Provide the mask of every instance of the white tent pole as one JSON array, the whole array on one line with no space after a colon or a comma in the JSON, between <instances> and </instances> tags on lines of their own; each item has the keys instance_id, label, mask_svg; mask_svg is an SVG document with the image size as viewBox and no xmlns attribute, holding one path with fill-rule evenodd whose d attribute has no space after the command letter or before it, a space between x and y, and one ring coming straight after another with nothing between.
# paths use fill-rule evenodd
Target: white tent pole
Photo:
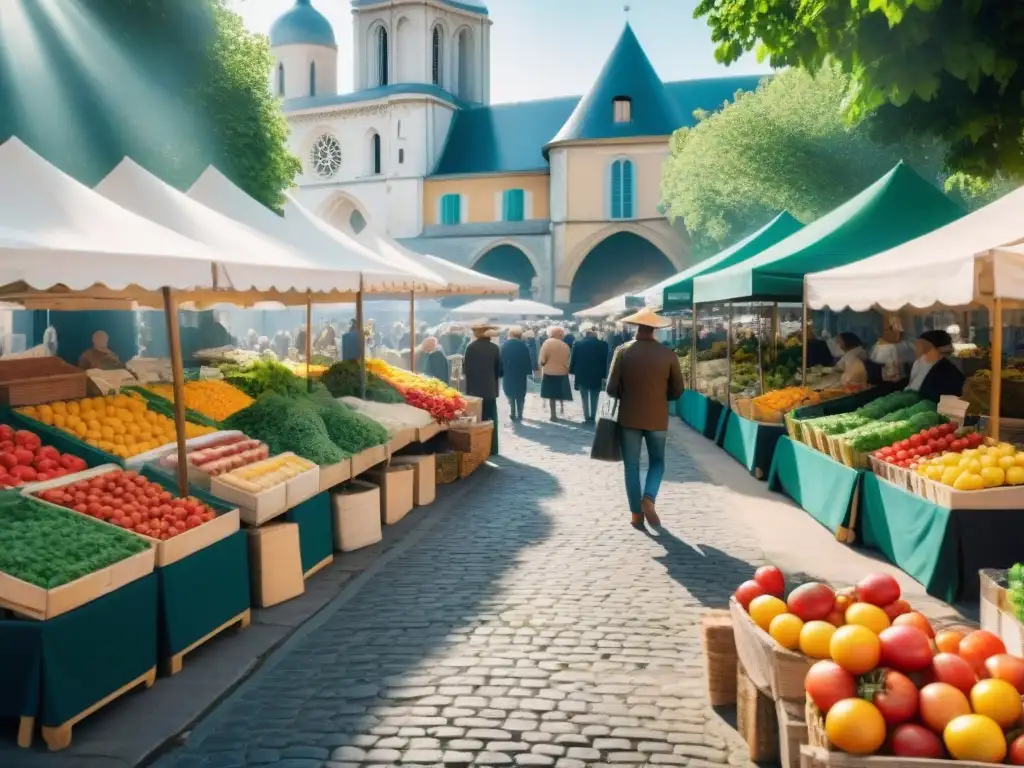
<instances>
[{"instance_id":1,"label":"white tent pole","mask_svg":"<svg viewBox=\"0 0 1024 768\"><path fill-rule=\"evenodd\" d=\"M410 325L410 372L416 372L416 367L415 353L416 343L415 310L415 292L411 290L410 295L409 321Z\"/></svg>"},{"instance_id":2,"label":"white tent pole","mask_svg":"<svg viewBox=\"0 0 1024 768\"><path fill-rule=\"evenodd\" d=\"M366 388L366 366L365 362L366 354L365 334L364 327L363 296L363 279L360 275L360 289L356 297L356 323L359 341L358 352L358 358L360 370L360 398L365 400Z\"/></svg>"},{"instance_id":3,"label":"white tent pole","mask_svg":"<svg viewBox=\"0 0 1024 768\"><path fill-rule=\"evenodd\" d=\"M1003 342L1002 298L996 297L993 301L991 312L991 318L993 326L991 358L990 424L990 434L996 440L1000 439L1001 399L1001 381Z\"/></svg>"}]
</instances>

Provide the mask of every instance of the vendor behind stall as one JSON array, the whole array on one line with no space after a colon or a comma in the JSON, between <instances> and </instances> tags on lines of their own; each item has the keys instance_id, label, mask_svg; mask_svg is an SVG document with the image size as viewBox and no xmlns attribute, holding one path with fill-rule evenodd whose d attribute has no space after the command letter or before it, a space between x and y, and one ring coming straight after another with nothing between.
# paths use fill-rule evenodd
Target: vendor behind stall
<instances>
[{"instance_id":1,"label":"vendor behind stall","mask_svg":"<svg viewBox=\"0 0 1024 768\"><path fill-rule=\"evenodd\" d=\"M92 337L93 347L83 352L78 361L78 367L87 370L93 369L112 370L121 368L122 364L117 355L108 347L109 339L108 334L101 330L95 332Z\"/></svg>"},{"instance_id":2,"label":"vendor behind stall","mask_svg":"<svg viewBox=\"0 0 1024 768\"><path fill-rule=\"evenodd\" d=\"M834 369L842 374L840 381L842 386L866 386L868 382L868 374L865 362L867 354L860 339L855 333L843 332L837 336L836 343L841 354L839 360Z\"/></svg>"},{"instance_id":3,"label":"vendor behind stall","mask_svg":"<svg viewBox=\"0 0 1024 768\"><path fill-rule=\"evenodd\" d=\"M965 381L964 375L947 357L952 351L952 337L944 330L930 330L921 334L915 342L917 358L912 367L907 390L916 391L925 399L938 402L941 396L946 395L961 397Z\"/></svg>"}]
</instances>

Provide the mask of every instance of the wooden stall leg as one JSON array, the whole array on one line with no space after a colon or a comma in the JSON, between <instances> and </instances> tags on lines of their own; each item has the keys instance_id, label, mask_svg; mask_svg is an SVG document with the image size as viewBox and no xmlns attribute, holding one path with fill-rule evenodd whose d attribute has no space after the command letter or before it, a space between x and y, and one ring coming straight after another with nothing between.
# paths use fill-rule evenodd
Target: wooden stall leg
<instances>
[{"instance_id":1,"label":"wooden stall leg","mask_svg":"<svg viewBox=\"0 0 1024 768\"><path fill-rule=\"evenodd\" d=\"M251 622L251 609L246 610L230 619L181 651L165 661L163 665L163 671L166 676L173 676L182 670L184 657L189 653L221 633L237 624L240 630L248 627Z\"/></svg>"},{"instance_id":2,"label":"wooden stall leg","mask_svg":"<svg viewBox=\"0 0 1024 768\"><path fill-rule=\"evenodd\" d=\"M29 749L32 745L35 723L35 717L20 717L17 739L17 744L20 748Z\"/></svg>"},{"instance_id":3,"label":"wooden stall leg","mask_svg":"<svg viewBox=\"0 0 1024 768\"><path fill-rule=\"evenodd\" d=\"M42 726L42 736L50 751L60 751L70 746L72 738L72 730L73 726L95 712L139 686L144 684L147 689L155 683L156 677L156 668L154 667L138 678L128 683L60 725L52 727Z\"/></svg>"}]
</instances>

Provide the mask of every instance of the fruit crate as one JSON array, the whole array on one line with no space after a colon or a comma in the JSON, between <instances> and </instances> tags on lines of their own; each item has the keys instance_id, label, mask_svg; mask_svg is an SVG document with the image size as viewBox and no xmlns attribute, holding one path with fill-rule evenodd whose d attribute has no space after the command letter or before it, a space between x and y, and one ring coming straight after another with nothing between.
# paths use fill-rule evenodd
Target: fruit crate
<instances>
[{"instance_id":1,"label":"fruit crate","mask_svg":"<svg viewBox=\"0 0 1024 768\"><path fill-rule=\"evenodd\" d=\"M730 598L729 608L734 630L737 653L740 662L757 688L777 700L803 701L805 697L804 680L807 672L814 660L781 646L766 632L756 625L752 618L734 598Z\"/></svg>"},{"instance_id":2,"label":"fruit crate","mask_svg":"<svg viewBox=\"0 0 1024 768\"><path fill-rule=\"evenodd\" d=\"M925 477L917 476L918 493L937 505L952 510L1017 510L1024 509L1024 486L1007 486L968 491L956 489Z\"/></svg>"},{"instance_id":3,"label":"fruit crate","mask_svg":"<svg viewBox=\"0 0 1024 768\"><path fill-rule=\"evenodd\" d=\"M490 421L485 421L450 429L448 440L450 448L460 453L459 474L461 478L467 477L486 461L490 455L494 423Z\"/></svg>"},{"instance_id":4,"label":"fruit crate","mask_svg":"<svg viewBox=\"0 0 1024 768\"><path fill-rule=\"evenodd\" d=\"M735 705L737 696L737 669L738 659L734 634L730 613L726 610L710 610L701 619L701 640L704 657L709 703L713 706Z\"/></svg>"},{"instance_id":5,"label":"fruit crate","mask_svg":"<svg viewBox=\"0 0 1024 768\"><path fill-rule=\"evenodd\" d=\"M869 454L859 452L851 448L847 441L839 439L834 439L833 444L838 445L840 456L838 460L846 466L855 469L867 469L869 466Z\"/></svg>"},{"instance_id":6,"label":"fruit crate","mask_svg":"<svg viewBox=\"0 0 1024 768\"><path fill-rule=\"evenodd\" d=\"M980 585L979 616L981 628L997 635L1004 643L1009 653L1018 656L1024 655L1024 625L1017 616L1014 607L1010 602L1007 590L1007 571L998 569L984 569L979 572Z\"/></svg>"},{"instance_id":7,"label":"fruit crate","mask_svg":"<svg viewBox=\"0 0 1024 768\"><path fill-rule=\"evenodd\" d=\"M785 414L784 420L789 437L796 442L802 442L806 443L802 422L792 416L792 411Z\"/></svg>"},{"instance_id":8,"label":"fruit crate","mask_svg":"<svg viewBox=\"0 0 1024 768\"><path fill-rule=\"evenodd\" d=\"M750 760L759 763L775 762L779 756L779 729L775 705L770 695L759 689L747 674L742 663L737 666L737 675L735 680L736 694L736 726L738 732L748 747Z\"/></svg>"},{"instance_id":9,"label":"fruit crate","mask_svg":"<svg viewBox=\"0 0 1024 768\"><path fill-rule=\"evenodd\" d=\"M0 361L0 404L16 407L42 404L60 400L78 399L87 396L88 378L86 372L55 357L35 357Z\"/></svg>"}]
</instances>

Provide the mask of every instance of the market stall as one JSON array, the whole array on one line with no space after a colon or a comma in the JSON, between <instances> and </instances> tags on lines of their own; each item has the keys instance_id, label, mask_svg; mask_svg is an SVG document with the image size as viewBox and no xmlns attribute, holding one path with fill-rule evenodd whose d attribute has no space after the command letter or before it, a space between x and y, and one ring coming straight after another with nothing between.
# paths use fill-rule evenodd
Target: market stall
<instances>
[{"instance_id":1,"label":"market stall","mask_svg":"<svg viewBox=\"0 0 1024 768\"><path fill-rule=\"evenodd\" d=\"M463 305L452 310L452 314L467 317L502 318L545 317L561 317L564 313L558 308L528 299L480 299Z\"/></svg>"},{"instance_id":2,"label":"market stall","mask_svg":"<svg viewBox=\"0 0 1024 768\"><path fill-rule=\"evenodd\" d=\"M838 266L852 263L921 235L960 217L963 211L941 192L902 163L865 190L834 210L754 256L722 270L696 277L693 283L694 305L745 302L802 302L804 274L823 265ZM757 476L767 477L774 445L782 433L777 424L767 425L735 412L730 402L730 412L725 421L722 443L726 450ZM808 353L807 322L805 314L802 369L806 370ZM775 347L777 343L773 337L768 346Z\"/></svg>"}]
</instances>

